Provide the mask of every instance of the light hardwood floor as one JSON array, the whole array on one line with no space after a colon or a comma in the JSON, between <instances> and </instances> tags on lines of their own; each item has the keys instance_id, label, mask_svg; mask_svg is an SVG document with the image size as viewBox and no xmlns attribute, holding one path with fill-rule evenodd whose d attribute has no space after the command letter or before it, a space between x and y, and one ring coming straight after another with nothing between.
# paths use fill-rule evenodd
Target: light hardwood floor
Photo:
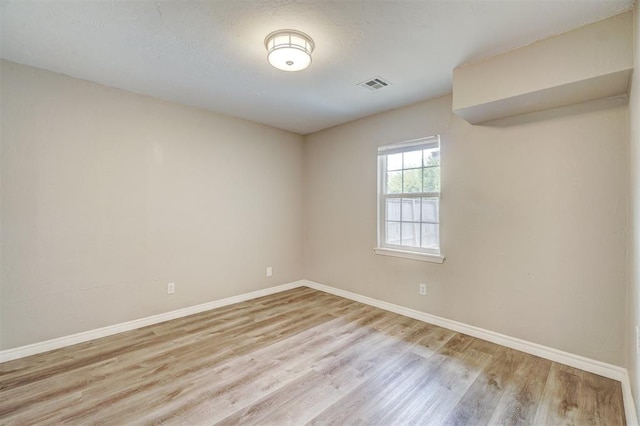
<instances>
[{"instance_id":1,"label":"light hardwood floor","mask_svg":"<svg viewBox=\"0 0 640 426\"><path fill-rule=\"evenodd\" d=\"M621 387L618 382L372 307L304 287L35 356L0 364L0 424L223 424L283 425L288 424L380 424L483 425L487 424L584 425L624 425Z\"/></svg>"}]
</instances>

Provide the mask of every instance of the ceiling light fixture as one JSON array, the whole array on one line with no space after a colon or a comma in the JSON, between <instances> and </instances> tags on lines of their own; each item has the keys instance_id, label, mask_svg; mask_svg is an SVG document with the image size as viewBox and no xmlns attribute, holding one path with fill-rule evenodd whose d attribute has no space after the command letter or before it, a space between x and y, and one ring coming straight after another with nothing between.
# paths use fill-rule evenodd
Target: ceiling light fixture
<instances>
[{"instance_id":1,"label":"ceiling light fixture","mask_svg":"<svg viewBox=\"0 0 640 426\"><path fill-rule=\"evenodd\" d=\"M276 68L286 71L299 71L308 67L311 63L311 54L315 46L313 40L307 35L299 31L293 30L279 30L271 33L265 38L265 43L268 53L267 57L270 64Z\"/></svg>"}]
</instances>

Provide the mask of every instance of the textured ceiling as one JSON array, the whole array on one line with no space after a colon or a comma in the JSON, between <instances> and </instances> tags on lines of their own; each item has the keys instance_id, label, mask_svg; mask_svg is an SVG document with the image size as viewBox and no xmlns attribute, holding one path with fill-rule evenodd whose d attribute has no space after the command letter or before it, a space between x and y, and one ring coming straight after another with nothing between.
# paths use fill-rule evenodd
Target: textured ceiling
<instances>
[{"instance_id":1,"label":"textured ceiling","mask_svg":"<svg viewBox=\"0 0 640 426\"><path fill-rule=\"evenodd\" d=\"M460 64L505 51L621 12L633 6L633 0L450 0L429 1L285 0L152 1L140 0L50 1L0 0L0 53L2 58L131 91L231 115L306 134L375 113L403 106L450 92L452 69ZM294 28L309 34L316 44L311 68L297 73L280 72L268 65L263 40L269 32L283 28ZM356 84L379 75L393 84L377 92L371 92Z\"/></svg>"}]
</instances>

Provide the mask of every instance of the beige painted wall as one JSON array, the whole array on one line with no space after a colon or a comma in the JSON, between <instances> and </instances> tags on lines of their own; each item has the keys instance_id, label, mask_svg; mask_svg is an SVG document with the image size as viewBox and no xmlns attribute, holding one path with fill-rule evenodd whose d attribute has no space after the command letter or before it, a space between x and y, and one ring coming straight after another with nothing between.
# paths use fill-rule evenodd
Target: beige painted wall
<instances>
[{"instance_id":1,"label":"beige painted wall","mask_svg":"<svg viewBox=\"0 0 640 426\"><path fill-rule=\"evenodd\" d=\"M303 137L262 125L117 90L49 72L2 61L0 82L2 117L1 142L1 225L2 229L1 314L1 349L14 347L139 318L292 281L303 278ZM167 282L176 282L176 294L169 297L166 292ZM274 267L274 277L265 278L265 267Z\"/></svg>"},{"instance_id":2,"label":"beige painted wall","mask_svg":"<svg viewBox=\"0 0 640 426\"><path fill-rule=\"evenodd\" d=\"M634 12L635 29L634 36L634 70L630 94L629 112L630 120L631 201L631 214L630 269L630 287L628 297L629 317L627 330L628 342L628 367L635 401L638 414L640 414L640 357L636 345L636 327L640 327L640 27L640 5L636 4Z\"/></svg>"},{"instance_id":3,"label":"beige painted wall","mask_svg":"<svg viewBox=\"0 0 640 426\"><path fill-rule=\"evenodd\" d=\"M624 99L597 102L496 122L491 126L472 126L451 113L451 97L443 97L346 124L306 137L306 234L305 241L306 277L310 280L617 365L625 365L624 312L627 272L628 192L628 108ZM442 183L441 216L442 247L446 260L442 265L373 254L376 243L376 146L435 134L442 134ZM418 283L427 283L430 287L425 298L418 295Z\"/></svg>"}]
</instances>

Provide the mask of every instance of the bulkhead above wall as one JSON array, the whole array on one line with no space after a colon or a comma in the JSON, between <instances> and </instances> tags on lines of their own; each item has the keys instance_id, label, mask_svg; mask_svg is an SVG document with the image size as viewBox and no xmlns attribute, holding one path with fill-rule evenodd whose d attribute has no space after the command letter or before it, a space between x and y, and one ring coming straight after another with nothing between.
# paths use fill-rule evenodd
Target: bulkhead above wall
<instances>
[{"instance_id":1,"label":"bulkhead above wall","mask_svg":"<svg viewBox=\"0 0 640 426\"><path fill-rule=\"evenodd\" d=\"M453 111L472 124L480 124L499 119L616 96L627 94L633 67L633 17L630 11L587 25L481 61L460 66L453 70Z\"/></svg>"}]
</instances>

